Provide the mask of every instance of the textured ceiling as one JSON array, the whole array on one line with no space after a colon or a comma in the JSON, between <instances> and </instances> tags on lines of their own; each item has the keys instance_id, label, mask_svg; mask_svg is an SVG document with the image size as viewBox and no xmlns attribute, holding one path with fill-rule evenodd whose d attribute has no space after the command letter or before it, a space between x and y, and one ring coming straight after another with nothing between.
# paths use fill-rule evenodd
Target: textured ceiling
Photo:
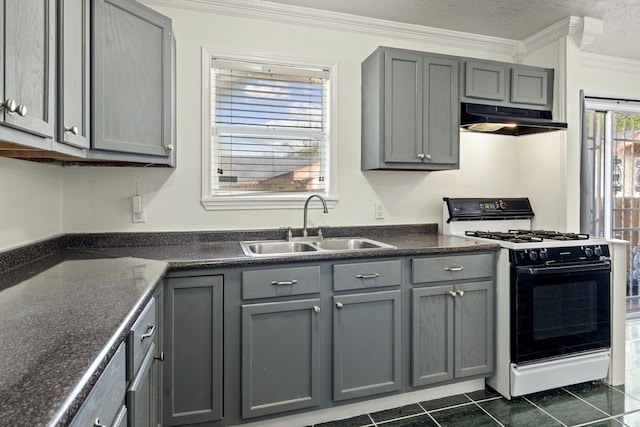
<instances>
[{"instance_id":1,"label":"textured ceiling","mask_svg":"<svg viewBox=\"0 0 640 427\"><path fill-rule=\"evenodd\" d=\"M272 2L305 7L400 22L516 40L522 40L569 16L595 18L603 21L603 33L591 43L583 51L616 57L640 60L640 0L268 0Z\"/></svg>"}]
</instances>

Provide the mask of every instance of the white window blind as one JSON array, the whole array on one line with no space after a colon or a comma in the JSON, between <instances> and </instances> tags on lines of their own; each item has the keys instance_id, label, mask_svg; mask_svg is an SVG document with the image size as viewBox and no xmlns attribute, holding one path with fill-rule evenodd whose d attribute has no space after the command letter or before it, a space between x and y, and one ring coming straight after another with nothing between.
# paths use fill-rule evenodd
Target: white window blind
<instances>
[{"instance_id":1,"label":"white window blind","mask_svg":"<svg viewBox=\"0 0 640 427\"><path fill-rule=\"evenodd\" d=\"M214 59L212 63L212 82L211 196L253 196L288 193L315 193L326 194L328 187L329 166L328 101L329 70L311 69Z\"/></svg>"}]
</instances>

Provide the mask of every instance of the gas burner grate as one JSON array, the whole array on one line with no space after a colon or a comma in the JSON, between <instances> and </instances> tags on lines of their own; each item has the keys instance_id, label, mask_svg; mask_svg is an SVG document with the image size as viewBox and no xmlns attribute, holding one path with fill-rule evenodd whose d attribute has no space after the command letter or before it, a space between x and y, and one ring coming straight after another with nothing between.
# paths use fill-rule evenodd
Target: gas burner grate
<instances>
[{"instance_id":1,"label":"gas burner grate","mask_svg":"<svg viewBox=\"0 0 640 427\"><path fill-rule=\"evenodd\" d=\"M516 243L541 242L544 240L540 237L534 236L529 233L525 232L515 232L511 231L507 232L481 231L466 231L465 236L484 238L505 241Z\"/></svg>"},{"instance_id":2,"label":"gas burner grate","mask_svg":"<svg viewBox=\"0 0 640 427\"><path fill-rule=\"evenodd\" d=\"M554 231L538 230L530 230L514 229L506 232L488 231L465 231L466 236L505 241L516 243L543 242L545 240L559 240L563 241L576 240L584 240L589 239L589 235L580 233L566 233Z\"/></svg>"},{"instance_id":3,"label":"gas burner grate","mask_svg":"<svg viewBox=\"0 0 640 427\"><path fill-rule=\"evenodd\" d=\"M588 234L578 233L563 232L542 230L509 230L509 233L523 234L524 233L537 237L544 239L559 240L586 240L590 237Z\"/></svg>"}]
</instances>

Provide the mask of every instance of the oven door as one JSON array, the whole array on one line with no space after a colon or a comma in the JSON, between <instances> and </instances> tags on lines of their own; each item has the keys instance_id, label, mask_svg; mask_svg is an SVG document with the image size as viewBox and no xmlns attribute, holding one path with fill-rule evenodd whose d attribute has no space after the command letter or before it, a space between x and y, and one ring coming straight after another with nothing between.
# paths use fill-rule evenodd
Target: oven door
<instances>
[{"instance_id":1,"label":"oven door","mask_svg":"<svg viewBox=\"0 0 640 427\"><path fill-rule=\"evenodd\" d=\"M512 299L511 344L511 358L513 363L519 364L606 348L611 346L610 317L610 273L611 269L609 261L600 261L592 263L575 265L563 265L532 267L511 267Z\"/></svg>"}]
</instances>

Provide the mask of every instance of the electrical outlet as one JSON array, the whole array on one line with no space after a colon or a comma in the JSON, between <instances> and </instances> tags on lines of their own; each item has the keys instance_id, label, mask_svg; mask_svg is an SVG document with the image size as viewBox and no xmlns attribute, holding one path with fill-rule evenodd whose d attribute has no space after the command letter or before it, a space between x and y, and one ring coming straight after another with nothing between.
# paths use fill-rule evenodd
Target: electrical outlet
<instances>
[{"instance_id":1,"label":"electrical outlet","mask_svg":"<svg viewBox=\"0 0 640 427\"><path fill-rule=\"evenodd\" d=\"M132 222L135 223L145 223L146 221L146 216L144 211L140 211L142 212L134 213L132 215Z\"/></svg>"},{"instance_id":2,"label":"electrical outlet","mask_svg":"<svg viewBox=\"0 0 640 427\"><path fill-rule=\"evenodd\" d=\"M134 195L132 199L132 223L142 223L146 222L146 217L144 209L143 201L142 200L142 196L138 195Z\"/></svg>"},{"instance_id":3,"label":"electrical outlet","mask_svg":"<svg viewBox=\"0 0 640 427\"><path fill-rule=\"evenodd\" d=\"M374 207L375 209L375 219L384 219L385 214L384 205L381 203L375 203Z\"/></svg>"}]
</instances>

